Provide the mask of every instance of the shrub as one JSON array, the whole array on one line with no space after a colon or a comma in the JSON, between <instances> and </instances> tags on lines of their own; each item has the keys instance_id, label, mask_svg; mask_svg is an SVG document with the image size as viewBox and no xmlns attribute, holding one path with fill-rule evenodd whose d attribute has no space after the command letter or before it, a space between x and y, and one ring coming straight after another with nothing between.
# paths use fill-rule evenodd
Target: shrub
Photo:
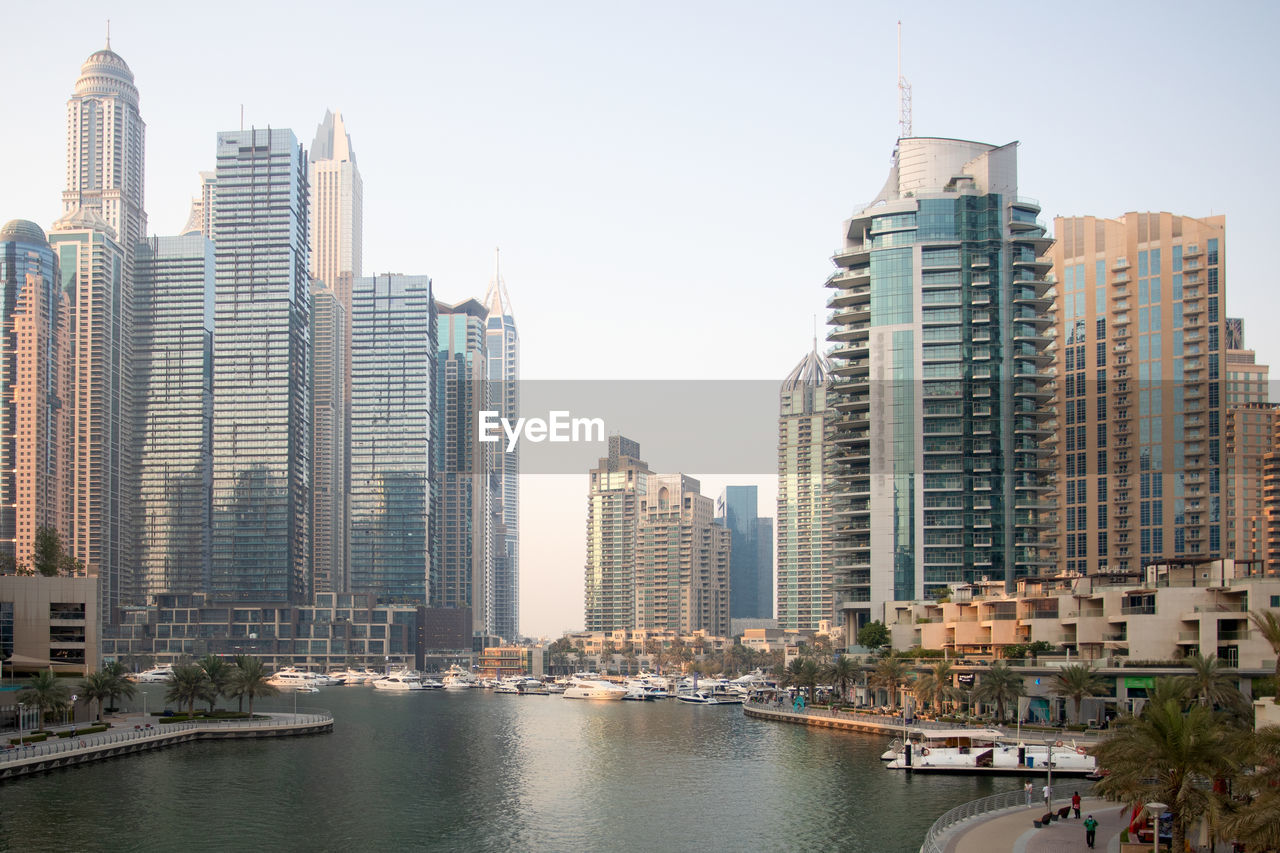
<instances>
[{"instance_id":1,"label":"shrub","mask_svg":"<svg viewBox=\"0 0 1280 853\"><path fill-rule=\"evenodd\" d=\"M14 745L25 743L29 744L42 742L46 740L49 735L46 731L41 733L29 735L21 738L14 738L10 739L10 743Z\"/></svg>"}]
</instances>

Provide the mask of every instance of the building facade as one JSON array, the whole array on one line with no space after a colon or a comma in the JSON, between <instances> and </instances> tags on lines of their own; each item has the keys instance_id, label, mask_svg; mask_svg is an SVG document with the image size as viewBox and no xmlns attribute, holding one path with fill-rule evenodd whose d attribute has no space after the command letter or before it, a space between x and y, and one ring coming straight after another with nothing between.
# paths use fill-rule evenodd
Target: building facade
<instances>
[{"instance_id":1,"label":"building facade","mask_svg":"<svg viewBox=\"0 0 1280 853\"><path fill-rule=\"evenodd\" d=\"M729 530L731 534L730 581L730 618L769 619L773 618L773 519L758 517L758 486L727 486L717 503L717 523Z\"/></svg>"},{"instance_id":2,"label":"building facade","mask_svg":"<svg viewBox=\"0 0 1280 853\"><path fill-rule=\"evenodd\" d=\"M385 602L426 604L429 597L430 572L436 544L431 534L431 488L437 347L435 307L430 279L424 276L383 275L356 279L352 294L353 314L351 472L351 589L356 592L370 594Z\"/></svg>"},{"instance_id":3,"label":"building facade","mask_svg":"<svg viewBox=\"0 0 1280 853\"><path fill-rule=\"evenodd\" d=\"M136 599L138 592L136 527L137 445L135 441L134 340L133 275L126 272L126 256L112 229L93 208L78 208L60 218L49 233L49 243L58 257L63 286L69 297L66 330L66 395L62 402L69 419L68 443L63 446L69 505L69 527L60 531L65 548L90 575L99 577L100 613L105 624L114 624L119 607Z\"/></svg>"},{"instance_id":4,"label":"building facade","mask_svg":"<svg viewBox=\"0 0 1280 853\"><path fill-rule=\"evenodd\" d=\"M341 114L326 110L325 118L318 127L309 155L311 270L312 277L334 289L345 309L350 311L350 290L341 290L339 280L345 273L348 288L351 280L362 276L363 185L352 144Z\"/></svg>"},{"instance_id":5,"label":"building facade","mask_svg":"<svg viewBox=\"0 0 1280 853\"><path fill-rule=\"evenodd\" d=\"M134 248L147 235L147 221L144 205L144 168L145 126L139 111L139 93L131 71L123 59L111 50L108 46L90 55L83 65L67 107L67 142L66 189L62 195L64 213L71 213L78 209L93 211L105 221L131 266Z\"/></svg>"},{"instance_id":6,"label":"building facade","mask_svg":"<svg viewBox=\"0 0 1280 853\"><path fill-rule=\"evenodd\" d=\"M479 413L489 407L486 331L487 310L478 301L471 299L452 305L437 303L438 328L436 370L436 437L434 522L437 533L438 573L432 578L431 599L433 607L470 608L475 635L494 634L493 518L489 447L479 441Z\"/></svg>"},{"instance_id":7,"label":"building facade","mask_svg":"<svg viewBox=\"0 0 1280 853\"><path fill-rule=\"evenodd\" d=\"M584 590L585 626L586 631L611 631L637 628L636 591L637 534L641 503L648 494L647 482L652 473L640 456L639 443L619 435L609 436L608 456L599 460L597 467L590 472L588 504Z\"/></svg>"},{"instance_id":8,"label":"building facade","mask_svg":"<svg viewBox=\"0 0 1280 853\"><path fill-rule=\"evenodd\" d=\"M311 464L309 354L308 197L305 155L291 130L255 129L219 133L217 145L217 201L214 215L216 287L214 346L213 509L212 594L240 601L299 603L309 600Z\"/></svg>"},{"instance_id":9,"label":"building facade","mask_svg":"<svg viewBox=\"0 0 1280 853\"><path fill-rule=\"evenodd\" d=\"M490 468L493 477L495 524L494 560L495 568L495 632L513 642L519 635L519 485L520 457L519 444L509 450L502 441L490 445ZM513 424L520 416L519 371L519 337L509 294L499 268L490 284L484 302L487 312L485 341L487 349L489 408Z\"/></svg>"},{"instance_id":10,"label":"building facade","mask_svg":"<svg viewBox=\"0 0 1280 853\"><path fill-rule=\"evenodd\" d=\"M348 576L348 410L347 313L332 288L313 282L311 297L312 458L313 464L312 509L312 583L315 592L350 592Z\"/></svg>"},{"instance_id":11,"label":"building facade","mask_svg":"<svg viewBox=\"0 0 1280 853\"><path fill-rule=\"evenodd\" d=\"M784 630L816 630L820 622L834 617L831 494L832 486L827 460L833 448L827 441L826 419L835 412L828 409L829 387L832 379L828 363L818 352L816 347L800 361L781 387L779 415L779 466L777 512L777 625ZM852 297L837 295L832 298L832 308L847 305Z\"/></svg>"},{"instance_id":12,"label":"building facade","mask_svg":"<svg viewBox=\"0 0 1280 853\"><path fill-rule=\"evenodd\" d=\"M56 255L39 226L26 220L14 220L0 228L0 379L0 519L0 560L5 574L30 561L37 529L48 526L65 533L70 528L65 449L70 440L64 383L67 376L65 326L68 319L70 295L64 291Z\"/></svg>"},{"instance_id":13,"label":"building facade","mask_svg":"<svg viewBox=\"0 0 1280 853\"><path fill-rule=\"evenodd\" d=\"M700 493L700 482L683 474L649 474L638 511L634 571L635 628L647 630L670 630L681 634L702 631L719 637L729 634L731 532L714 521L714 501Z\"/></svg>"},{"instance_id":14,"label":"building facade","mask_svg":"<svg viewBox=\"0 0 1280 853\"><path fill-rule=\"evenodd\" d=\"M137 246L134 301L135 318L134 350L136 402L135 434L138 442L138 595L144 599L162 593L188 593L208 590L211 578L212 388L212 350L214 299L214 251L212 242L198 233L177 237L154 237Z\"/></svg>"},{"instance_id":15,"label":"building facade","mask_svg":"<svg viewBox=\"0 0 1280 853\"><path fill-rule=\"evenodd\" d=\"M1084 217L1055 219L1054 273L1057 283L1055 404L1060 415L1053 441L1060 515L1054 533L1058 546L1058 568L1073 572L1136 571L1148 563L1174 557L1217 557L1224 552L1223 458L1226 403L1221 388L1225 370L1225 218L1198 219L1165 213L1129 213L1118 219Z\"/></svg>"},{"instance_id":16,"label":"building facade","mask_svg":"<svg viewBox=\"0 0 1280 853\"><path fill-rule=\"evenodd\" d=\"M953 139L901 138L886 185L876 199L845 223L845 244L832 258L839 269L826 284L835 291L829 334L832 379L827 404L832 409L834 593L848 638L889 600L925 596L954 582L990 577L1008 581L1035 572L1047 562L1040 537L1042 498L1048 488L1041 462L1041 440L1047 433L1048 341L1047 259L1040 257L1050 244L1036 204L1018 196L1016 143L999 147Z\"/></svg>"}]
</instances>

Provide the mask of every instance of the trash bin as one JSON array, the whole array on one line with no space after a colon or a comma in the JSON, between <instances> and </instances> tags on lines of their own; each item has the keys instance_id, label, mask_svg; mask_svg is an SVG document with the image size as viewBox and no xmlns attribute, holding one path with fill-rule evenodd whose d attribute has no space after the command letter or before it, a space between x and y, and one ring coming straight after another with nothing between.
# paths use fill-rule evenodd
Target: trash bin
<instances>
[{"instance_id":1,"label":"trash bin","mask_svg":"<svg viewBox=\"0 0 1280 853\"><path fill-rule=\"evenodd\" d=\"M1031 769L1034 765L1034 756L1026 756L1026 766Z\"/></svg>"}]
</instances>

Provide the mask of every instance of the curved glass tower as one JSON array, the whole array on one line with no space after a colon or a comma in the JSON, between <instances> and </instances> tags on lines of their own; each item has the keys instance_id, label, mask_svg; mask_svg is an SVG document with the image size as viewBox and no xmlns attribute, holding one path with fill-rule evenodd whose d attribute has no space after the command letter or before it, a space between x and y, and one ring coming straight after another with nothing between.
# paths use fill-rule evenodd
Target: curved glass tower
<instances>
[{"instance_id":1,"label":"curved glass tower","mask_svg":"<svg viewBox=\"0 0 1280 853\"><path fill-rule=\"evenodd\" d=\"M901 138L887 182L878 197L845 223L845 246L832 258L839 270L829 278L832 371L834 592L848 630L882 617L885 601L922 598L953 583L989 578L1010 581L1053 563L1041 558L1041 530L1047 523L1043 440L1049 435L1049 290L1046 228L1037 221L1038 204L1017 196L1016 143L1003 146L940 138Z\"/></svg>"}]
</instances>

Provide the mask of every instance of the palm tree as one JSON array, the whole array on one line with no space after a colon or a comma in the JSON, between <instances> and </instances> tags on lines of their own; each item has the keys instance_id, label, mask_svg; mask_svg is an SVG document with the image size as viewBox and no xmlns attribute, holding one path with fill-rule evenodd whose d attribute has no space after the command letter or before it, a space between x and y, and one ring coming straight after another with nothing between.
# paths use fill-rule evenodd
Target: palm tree
<instances>
[{"instance_id":1,"label":"palm tree","mask_svg":"<svg viewBox=\"0 0 1280 853\"><path fill-rule=\"evenodd\" d=\"M104 701L111 697L113 686L113 677L103 669L89 674L84 677L79 692L90 703L96 702L98 706L98 716L100 720Z\"/></svg>"},{"instance_id":2,"label":"palm tree","mask_svg":"<svg viewBox=\"0 0 1280 853\"><path fill-rule=\"evenodd\" d=\"M1172 850L1183 850L1188 828L1202 816L1214 817L1219 804L1208 781L1232 775L1235 769L1235 752L1227 746L1228 729L1220 725L1209 708L1195 703L1186 713L1176 699L1169 698L1158 702L1149 702L1140 716L1123 718L1117 725L1116 732L1093 749L1099 765L1107 773L1095 788L1106 797L1121 801L1132 807L1152 802L1164 802L1172 814Z\"/></svg>"},{"instance_id":3,"label":"palm tree","mask_svg":"<svg viewBox=\"0 0 1280 853\"><path fill-rule=\"evenodd\" d=\"M1274 679L1278 691L1272 702L1280 703L1280 623L1275 610L1260 610L1250 612L1250 617L1255 627L1270 646L1276 659Z\"/></svg>"},{"instance_id":4,"label":"palm tree","mask_svg":"<svg viewBox=\"0 0 1280 853\"><path fill-rule=\"evenodd\" d=\"M1187 659L1186 664L1192 671L1189 675L1183 676L1177 679L1180 686L1192 697L1198 699L1200 703L1208 706L1243 711L1246 704L1242 695L1236 685L1234 677L1228 672L1231 668L1224 665L1216 655L1203 656L1196 654Z\"/></svg>"},{"instance_id":5,"label":"palm tree","mask_svg":"<svg viewBox=\"0 0 1280 853\"><path fill-rule=\"evenodd\" d=\"M797 657L785 668L786 680L788 684L806 691L809 703L813 703L813 692L819 677L819 667L816 661L807 657Z\"/></svg>"},{"instance_id":6,"label":"palm tree","mask_svg":"<svg viewBox=\"0 0 1280 853\"><path fill-rule=\"evenodd\" d=\"M1280 820L1275 819L1280 813L1280 726L1266 726L1246 735L1246 754L1241 763L1254 769L1252 773L1243 775L1235 781L1234 792L1237 796L1226 800L1221 826L1224 835L1246 845L1251 850L1280 850ZM1243 793L1245 798L1238 798Z\"/></svg>"},{"instance_id":7,"label":"palm tree","mask_svg":"<svg viewBox=\"0 0 1280 853\"><path fill-rule=\"evenodd\" d=\"M889 697L891 706L896 709L898 705L898 691L901 685L906 681L909 668L905 659L899 657L891 656L880 659L867 681L872 687L885 690Z\"/></svg>"},{"instance_id":8,"label":"palm tree","mask_svg":"<svg viewBox=\"0 0 1280 853\"><path fill-rule=\"evenodd\" d=\"M42 726L49 714L65 709L69 702L70 694L68 689L51 670L38 672L31 677L26 687L19 691L16 698L21 703L38 707L40 711Z\"/></svg>"},{"instance_id":9,"label":"palm tree","mask_svg":"<svg viewBox=\"0 0 1280 853\"><path fill-rule=\"evenodd\" d=\"M137 688L127 677L128 670L124 663L117 660L104 665L101 671L110 677L110 690L109 694L110 708L116 708L120 696L131 700L136 694Z\"/></svg>"},{"instance_id":10,"label":"palm tree","mask_svg":"<svg viewBox=\"0 0 1280 853\"><path fill-rule=\"evenodd\" d=\"M181 664L174 668L165 697L166 702L187 703L189 716L194 716L194 703L207 699L210 689L208 676L200 666L193 664Z\"/></svg>"},{"instance_id":11,"label":"palm tree","mask_svg":"<svg viewBox=\"0 0 1280 853\"><path fill-rule=\"evenodd\" d=\"M952 683L953 669L951 662L943 660L935 664L932 669L917 679L912 690L924 706L936 702L939 712L944 702L957 700L963 697L963 692Z\"/></svg>"},{"instance_id":12,"label":"palm tree","mask_svg":"<svg viewBox=\"0 0 1280 853\"><path fill-rule=\"evenodd\" d=\"M249 701L249 715L253 717L253 708L255 697L275 695L278 690L266 681L268 677L261 659L239 654L236 658L236 669L231 674L228 696L247 697Z\"/></svg>"},{"instance_id":13,"label":"palm tree","mask_svg":"<svg viewBox=\"0 0 1280 853\"><path fill-rule=\"evenodd\" d=\"M213 715L217 698L224 693L228 685L232 674L230 666L223 659L211 654L208 654L198 662L198 666L205 672L208 682L208 694L206 698L209 703L209 713Z\"/></svg>"},{"instance_id":14,"label":"palm tree","mask_svg":"<svg viewBox=\"0 0 1280 853\"><path fill-rule=\"evenodd\" d=\"M995 704L997 722L1002 722L1006 716L1006 705L1015 702L1027 693L1024 678L1004 661L996 661L988 668L974 691L974 699L985 704Z\"/></svg>"},{"instance_id":15,"label":"palm tree","mask_svg":"<svg viewBox=\"0 0 1280 853\"><path fill-rule=\"evenodd\" d=\"M862 668L853 658L847 655L841 655L822 668L822 678L831 682L836 689L842 702L846 700L848 686L856 680Z\"/></svg>"},{"instance_id":16,"label":"palm tree","mask_svg":"<svg viewBox=\"0 0 1280 853\"><path fill-rule=\"evenodd\" d=\"M1053 694L1072 699L1074 721L1079 722L1079 707L1083 698L1095 696L1105 693L1108 687L1103 679L1095 673L1089 664L1072 664L1062 668L1055 677L1050 689Z\"/></svg>"}]
</instances>

